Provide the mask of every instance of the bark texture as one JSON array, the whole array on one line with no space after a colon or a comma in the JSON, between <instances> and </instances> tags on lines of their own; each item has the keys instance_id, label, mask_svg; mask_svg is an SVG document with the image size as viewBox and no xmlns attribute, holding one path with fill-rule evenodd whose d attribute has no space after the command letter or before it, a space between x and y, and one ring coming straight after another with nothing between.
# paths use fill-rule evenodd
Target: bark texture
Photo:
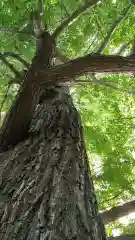
<instances>
[{"instance_id":1,"label":"bark texture","mask_svg":"<svg viewBox=\"0 0 135 240\"><path fill-rule=\"evenodd\" d=\"M72 102L71 97L60 89L48 90L48 94L36 108L30 127L28 139L20 143L13 148L0 154L0 239L5 240L15 239L24 240L35 240L39 239L46 240L67 240L71 239L82 240L106 240L104 227L97 209L97 203L89 168L88 161L83 138L82 128L79 116Z\"/></svg>"}]
</instances>

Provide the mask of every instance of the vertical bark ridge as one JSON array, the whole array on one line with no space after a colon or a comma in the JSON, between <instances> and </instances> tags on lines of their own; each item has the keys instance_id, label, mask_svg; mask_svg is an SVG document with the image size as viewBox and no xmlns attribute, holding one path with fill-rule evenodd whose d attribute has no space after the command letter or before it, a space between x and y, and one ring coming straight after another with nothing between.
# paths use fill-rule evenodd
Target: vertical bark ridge
<instances>
[{"instance_id":1,"label":"vertical bark ridge","mask_svg":"<svg viewBox=\"0 0 135 240\"><path fill-rule=\"evenodd\" d=\"M30 240L35 240L39 239L46 240L67 240L71 239L82 240L106 240L104 228L98 213L97 204L92 181L89 169L87 156L84 143L81 122L78 113L73 104L70 96L64 93L56 92L56 97L44 100L41 104L37 106L31 125L29 133L30 137L26 141L19 143L14 149L0 154L0 199L6 199L4 206L1 211L0 234L0 239L5 240L9 239Z\"/></svg>"}]
</instances>

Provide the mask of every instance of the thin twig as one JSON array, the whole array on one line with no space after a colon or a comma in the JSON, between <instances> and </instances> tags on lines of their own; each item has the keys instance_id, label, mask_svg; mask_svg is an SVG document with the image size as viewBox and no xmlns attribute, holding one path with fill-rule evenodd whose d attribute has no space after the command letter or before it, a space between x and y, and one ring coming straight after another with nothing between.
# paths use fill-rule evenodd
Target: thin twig
<instances>
[{"instance_id":1,"label":"thin twig","mask_svg":"<svg viewBox=\"0 0 135 240\"><path fill-rule=\"evenodd\" d=\"M38 0L38 7L40 16L43 16L44 12L44 1L42 0Z\"/></svg>"},{"instance_id":2,"label":"thin twig","mask_svg":"<svg viewBox=\"0 0 135 240\"><path fill-rule=\"evenodd\" d=\"M135 1L133 0L129 0L131 4L133 4L135 7Z\"/></svg>"},{"instance_id":3,"label":"thin twig","mask_svg":"<svg viewBox=\"0 0 135 240\"><path fill-rule=\"evenodd\" d=\"M125 190L122 189L121 191L114 196L106 200L101 202L100 205L102 205L102 204L115 199L120 196L123 192ZM102 213L101 212L101 214L102 214Z\"/></svg>"},{"instance_id":4,"label":"thin twig","mask_svg":"<svg viewBox=\"0 0 135 240\"><path fill-rule=\"evenodd\" d=\"M63 30L65 28L70 24L72 24L70 23L74 21L72 20L76 20L78 16L85 12L87 9L95 5L100 1L98 0L93 0L89 1L85 1L85 4L82 6L81 6L73 12L71 16L62 22L62 24L56 28L56 29L53 34L53 37L55 38L59 37L58 36Z\"/></svg>"},{"instance_id":5,"label":"thin twig","mask_svg":"<svg viewBox=\"0 0 135 240\"><path fill-rule=\"evenodd\" d=\"M27 68L29 67L29 63L27 63L27 61L22 58L19 54L11 52L3 52L5 53L0 53L0 58L3 58L1 59L8 57L12 57L19 61Z\"/></svg>"},{"instance_id":6,"label":"thin twig","mask_svg":"<svg viewBox=\"0 0 135 240\"><path fill-rule=\"evenodd\" d=\"M28 23L24 23L21 27L16 28L18 27L14 28L0 28L0 34L2 34L6 32L12 33L15 34L29 34L23 30L28 26L29 22L26 22Z\"/></svg>"},{"instance_id":7,"label":"thin twig","mask_svg":"<svg viewBox=\"0 0 135 240\"><path fill-rule=\"evenodd\" d=\"M0 34L2 34L6 32L15 33L17 33L19 31L18 28L0 28Z\"/></svg>"},{"instance_id":8,"label":"thin twig","mask_svg":"<svg viewBox=\"0 0 135 240\"><path fill-rule=\"evenodd\" d=\"M16 78L20 78L21 77L19 71L17 70L16 69L13 65L4 58L1 57L1 59L6 66L13 72Z\"/></svg>"},{"instance_id":9,"label":"thin twig","mask_svg":"<svg viewBox=\"0 0 135 240\"><path fill-rule=\"evenodd\" d=\"M6 78L12 79L11 78L13 77L9 74L7 72L6 74L4 70L4 73L2 70L0 73L0 76L4 77L3 76Z\"/></svg>"},{"instance_id":10,"label":"thin twig","mask_svg":"<svg viewBox=\"0 0 135 240\"><path fill-rule=\"evenodd\" d=\"M119 55L121 55L133 41L133 39L123 45L121 47L117 53Z\"/></svg>"},{"instance_id":11,"label":"thin twig","mask_svg":"<svg viewBox=\"0 0 135 240\"><path fill-rule=\"evenodd\" d=\"M87 49L86 51L85 49L84 55L89 54L87 53L91 52L90 50L93 45L95 44L95 40L97 39L98 33L96 33L93 39ZM94 49L92 49L92 52L93 52Z\"/></svg>"},{"instance_id":12,"label":"thin twig","mask_svg":"<svg viewBox=\"0 0 135 240\"><path fill-rule=\"evenodd\" d=\"M70 16L69 12L68 12L66 7L63 1L61 0L61 3L65 12L68 17Z\"/></svg>"},{"instance_id":13,"label":"thin twig","mask_svg":"<svg viewBox=\"0 0 135 240\"><path fill-rule=\"evenodd\" d=\"M119 88L113 84L107 82L103 79L98 80L94 78L96 77L94 76L93 75L94 79L84 80L76 80L76 82L68 82L70 83L66 82L65 84L76 84L74 85L79 84L79 85L81 84L85 85L86 84L94 84L101 85L107 87L108 87L119 92L126 93L131 95L135 95L135 91L127 91L123 89Z\"/></svg>"},{"instance_id":14,"label":"thin twig","mask_svg":"<svg viewBox=\"0 0 135 240\"><path fill-rule=\"evenodd\" d=\"M102 24L103 26L102 21L102 20L99 15L95 15L95 19L97 24L98 30L99 30L102 37L104 37L103 33Z\"/></svg>"},{"instance_id":15,"label":"thin twig","mask_svg":"<svg viewBox=\"0 0 135 240\"><path fill-rule=\"evenodd\" d=\"M135 35L134 38L132 42L132 50L130 55L133 56L135 56Z\"/></svg>"},{"instance_id":16,"label":"thin twig","mask_svg":"<svg viewBox=\"0 0 135 240\"><path fill-rule=\"evenodd\" d=\"M97 80L95 76L96 75L93 75L93 79L90 79L91 82L105 86L113 89L119 92L121 92L126 93L131 95L135 95L135 91L127 91L123 89L117 87L116 85L112 84L111 84L107 82L103 79Z\"/></svg>"},{"instance_id":17,"label":"thin twig","mask_svg":"<svg viewBox=\"0 0 135 240\"><path fill-rule=\"evenodd\" d=\"M110 38L118 26L126 17L131 7L131 5L129 5L127 9L126 7L126 11L125 9L123 13L119 18L119 19L116 20L112 25L109 31L101 44L101 45L98 50L97 53L103 53L103 52L107 46L108 42L109 44Z\"/></svg>"},{"instance_id":18,"label":"thin twig","mask_svg":"<svg viewBox=\"0 0 135 240\"><path fill-rule=\"evenodd\" d=\"M130 120L135 119L135 115L134 117L126 117L123 119Z\"/></svg>"},{"instance_id":19,"label":"thin twig","mask_svg":"<svg viewBox=\"0 0 135 240\"><path fill-rule=\"evenodd\" d=\"M0 122L1 124L2 113L2 109L7 97L10 87L12 83L12 82L13 81L9 82L7 88L3 99L0 105Z\"/></svg>"}]
</instances>

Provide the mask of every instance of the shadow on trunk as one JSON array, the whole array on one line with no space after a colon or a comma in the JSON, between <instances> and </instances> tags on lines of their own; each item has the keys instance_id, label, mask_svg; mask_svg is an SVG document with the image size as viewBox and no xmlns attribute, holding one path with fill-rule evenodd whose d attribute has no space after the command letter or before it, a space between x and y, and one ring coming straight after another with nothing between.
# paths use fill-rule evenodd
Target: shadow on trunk
<instances>
[{"instance_id":1,"label":"shadow on trunk","mask_svg":"<svg viewBox=\"0 0 135 240\"><path fill-rule=\"evenodd\" d=\"M47 92L47 97L43 99L36 109L30 127L28 139L18 144L14 148L0 154L0 210L1 219L0 228L0 239L21 239L33 240L38 239L60 239L64 240L73 239L81 240L85 239L92 240L106 240L104 228L97 209L97 203L89 168L88 161L83 138L82 128L79 115L73 104L70 96L60 90L56 90L55 94L51 94L51 90Z\"/></svg>"}]
</instances>

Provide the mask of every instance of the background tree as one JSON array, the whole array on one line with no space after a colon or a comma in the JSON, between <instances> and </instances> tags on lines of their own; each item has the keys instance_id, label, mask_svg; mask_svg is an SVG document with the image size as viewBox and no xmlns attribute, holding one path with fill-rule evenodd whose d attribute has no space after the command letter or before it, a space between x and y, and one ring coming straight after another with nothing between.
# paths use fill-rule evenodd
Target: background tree
<instances>
[{"instance_id":1,"label":"background tree","mask_svg":"<svg viewBox=\"0 0 135 240\"><path fill-rule=\"evenodd\" d=\"M83 3L74 1L51 1L45 4L34 1L28 2L18 1L17 3L2 1L1 6L2 11L1 40L1 59L4 64L1 65L1 118L10 107L10 109L1 129L1 212L1 239L20 238L34 239L38 237L54 239L52 236L70 239L80 234L80 238L93 239L105 239L103 230L97 212L92 183L88 176L89 174L87 163L85 151L84 145L82 141L82 133L79 118L68 94L66 85L70 85L75 104L81 114L84 127L86 145L101 211L105 211L102 215L105 224L109 223L130 212L134 211L134 201L127 203L122 207L112 208L109 212L107 209L133 199L134 195L134 83L133 75L114 75L114 73L123 72L134 73L134 46L130 57L109 56L110 54L129 55L134 38L134 1L107 1L87 1ZM117 221L114 225L107 227L108 235L112 236L112 229L119 228L124 233L132 233L133 227L126 229ZM53 39L48 35L42 35L43 29L48 27L49 33L53 33ZM38 9L41 16L31 14ZM133 235L123 237L123 239L133 239ZM33 117L33 112L37 104L39 105ZM57 39L56 46L54 53L54 39ZM36 56L35 52L35 41L33 32L36 38ZM17 97L14 101L18 88L20 89ZM50 64L57 65L50 69ZM28 67L33 56L32 65ZM25 65L26 72L22 70ZM81 193L85 195L82 200ZM76 60L68 61L76 57ZM24 54L22 58L19 53ZM65 64L59 66L60 62ZM110 73L105 76L105 72ZM75 83L71 86L71 81ZM11 107L11 102L15 102ZM64 228L64 233L60 230Z\"/></svg>"}]
</instances>

